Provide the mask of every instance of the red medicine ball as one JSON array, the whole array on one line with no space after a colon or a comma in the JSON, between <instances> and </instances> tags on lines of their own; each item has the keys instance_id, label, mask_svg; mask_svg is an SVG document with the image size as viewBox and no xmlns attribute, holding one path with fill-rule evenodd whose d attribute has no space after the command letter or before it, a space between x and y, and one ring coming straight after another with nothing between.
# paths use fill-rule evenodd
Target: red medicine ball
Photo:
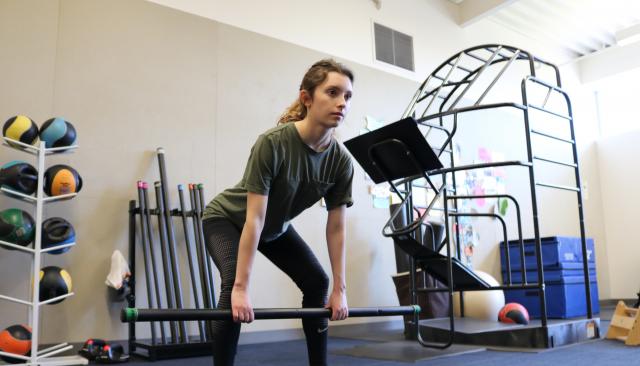
<instances>
[{"instance_id":1,"label":"red medicine ball","mask_svg":"<svg viewBox=\"0 0 640 366\"><path fill-rule=\"evenodd\" d=\"M498 318L500 322L513 324L514 323L521 324L525 325L529 323L529 316L528 312L526 308L520 304L516 303L508 303L503 307L502 307L499 313Z\"/></svg>"}]
</instances>

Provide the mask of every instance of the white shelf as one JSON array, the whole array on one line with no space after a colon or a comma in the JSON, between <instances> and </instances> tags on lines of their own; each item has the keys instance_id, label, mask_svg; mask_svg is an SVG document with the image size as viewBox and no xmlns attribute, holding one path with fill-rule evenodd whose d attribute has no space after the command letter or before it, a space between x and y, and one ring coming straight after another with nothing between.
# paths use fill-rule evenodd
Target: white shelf
<instances>
[{"instance_id":1,"label":"white shelf","mask_svg":"<svg viewBox=\"0 0 640 366\"><path fill-rule=\"evenodd\" d=\"M37 358L39 361L50 357L67 351L73 348L73 346L68 344L69 343L64 343L48 348L47 349L39 350L40 355Z\"/></svg>"},{"instance_id":2,"label":"white shelf","mask_svg":"<svg viewBox=\"0 0 640 366\"><path fill-rule=\"evenodd\" d=\"M40 307L49 304L60 301L74 295L73 292L40 302L39 298L40 294L38 280L41 268L41 255L45 253L73 246L75 242L56 246L44 249L41 247L43 214L44 204L57 201L68 200L74 197L77 193L49 197L45 197L43 186L46 155L70 152L76 149L77 145L60 148L45 148L45 143L40 141L38 147L22 143L18 141L3 137L3 145L16 150L37 156L38 188L34 197L5 187L0 187L0 191L7 196L30 203L35 205L35 237L32 249L0 240L0 247L6 247L33 254L31 294L32 302L22 300L0 294L1 299L24 305L30 307L28 324L32 329L32 344L30 357L3 352L0 355L13 357L26 362L15 365L49 365L53 366L74 365L88 365L88 360L79 356L57 357L50 357L72 349L71 345L63 343L44 349L38 349L39 343Z\"/></svg>"},{"instance_id":3,"label":"white shelf","mask_svg":"<svg viewBox=\"0 0 640 366\"><path fill-rule=\"evenodd\" d=\"M34 254L34 250L30 248L21 246L16 244L11 243L0 240L0 246L2 246L10 248L15 250L22 251Z\"/></svg>"},{"instance_id":4,"label":"white shelf","mask_svg":"<svg viewBox=\"0 0 640 366\"><path fill-rule=\"evenodd\" d=\"M31 359L30 357L12 353L0 351L0 355L3 356L13 357L14 358L27 361L30 361ZM16 364L18 365L31 364L29 363L19 363L21 364Z\"/></svg>"},{"instance_id":5,"label":"white shelf","mask_svg":"<svg viewBox=\"0 0 640 366\"><path fill-rule=\"evenodd\" d=\"M38 305L45 305L50 304L55 302L60 301L69 297L73 296L74 294L75 293L71 292L70 293L49 299L45 301L39 302Z\"/></svg>"},{"instance_id":6,"label":"white shelf","mask_svg":"<svg viewBox=\"0 0 640 366\"><path fill-rule=\"evenodd\" d=\"M37 198L33 196L24 194L19 192L5 187L1 187L0 190L8 196L12 198L18 199L32 204L37 204ZM43 198L43 203L47 203L59 201L68 200L76 196L78 193L70 193L68 194L53 196Z\"/></svg>"},{"instance_id":7,"label":"white shelf","mask_svg":"<svg viewBox=\"0 0 640 366\"><path fill-rule=\"evenodd\" d=\"M41 253L46 253L60 249L67 248L73 246L77 243L73 242L71 243L69 243L56 246L47 248L45 249L41 249Z\"/></svg>"},{"instance_id":8,"label":"white shelf","mask_svg":"<svg viewBox=\"0 0 640 366\"><path fill-rule=\"evenodd\" d=\"M31 362L31 357L19 355L12 353L0 351L0 355L12 357L26 362L21 363L9 364L14 366L27 365L33 366L40 365L62 366L67 365L88 365L90 361L83 357L76 356L50 357L60 353L65 352L73 348L73 346L67 343L62 343L60 344L41 351L45 352L49 352L38 357L36 363Z\"/></svg>"},{"instance_id":9,"label":"white shelf","mask_svg":"<svg viewBox=\"0 0 640 366\"><path fill-rule=\"evenodd\" d=\"M1 191L8 196L12 198L18 199L29 203L34 204L37 202L37 198L33 196L29 195L4 187L0 187L0 191Z\"/></svg>"},{"instance_id":10,"label":"white shelf","mask_svg":"<svg viewBox=\"0 0 640 366\"><path fill-rule=\"evenodd\" d=\"M65 357L61 357L49 358L43 359L38 361L38 365L44 366L45 365L55 366L76 365L86 365L89 363L87 359L79 356L69 356Z\"/></svg>"},{"instance_id":11,"label":"white shelf","mask_svg":"<svg viewBox=\"0 0 640 366\"><path fill-rule=\"evenodd\" d=\"M48 203L57 201L61 201L70 199L76 196L79 193L70 193L62 195L47 197L43 199L44 204L45 203Z\"/></svg>"},{"instance_id":12,"label":"white shelf","mask_svg":"<svg viewBox=\"0 0 640 366\"><path fill-rule=\"evenodd\" d=\"M25 247L15 244L7 242L0 240L0 246L2 246L10 248L16 250L27 252L32 254L35 253L35 250L31 248ZM71 243L63 244L51 247L45 249L41 249L41 253L47 253L61 249L77 245L75 244L77 243L73 242Z\"/></svg>"},{"instance_id":13,"label":"white shelf","mask_svg":"<svg viewBox=\"0 0 640 366\"><path fill-rule=\"evenodd\" d=\"M65 348L69 346L68 343L65 342L45 349L39 350L42 354L49 352L63 348ZM42 357L47 357L43 355Z\"/></svg>"},{"instance_id":14,"label":"white shelf","mask_svg":"<svg viewBox=\"0 0 640 366\"><path fill-rule=\"evenodd\" d=\"M33 306L32 302L26 301L11 297L3 295L0 294L0 299L6 300L12 302L21 304L29 306Z\"/></svg>"},{"instance_id":15,"label":"white shelf","mask_svg":"<svg viewBox=\"0 0 640 366\"><path fill-rule=\"evenodd\" d=\"M7 137L3 137L3 145L10 148L28 153L37 156L42 148L37 146L27 144ZM70 145L72 146L49 148L44 148L45 155L65 153L71 152L79 147L77 145Z\"/></svg>"}]
</instances>

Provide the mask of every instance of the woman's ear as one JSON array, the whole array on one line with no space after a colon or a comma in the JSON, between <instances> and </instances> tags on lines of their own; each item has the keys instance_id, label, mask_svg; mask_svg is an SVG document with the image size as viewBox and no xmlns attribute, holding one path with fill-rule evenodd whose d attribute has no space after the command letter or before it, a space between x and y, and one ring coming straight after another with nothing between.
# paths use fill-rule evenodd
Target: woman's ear
<instances>
[{"instance_id":1,"label":"woman's ear","mask_svg":"<svg viewBox=\"0 0 640 366\"><path fill-rule=\"evenodd\" d=\"M310 106L312 102L312 99L308 91L304 90L300 90L299 95L299 99L304 106L308 109Z\"/></svg>"}]
</instances>

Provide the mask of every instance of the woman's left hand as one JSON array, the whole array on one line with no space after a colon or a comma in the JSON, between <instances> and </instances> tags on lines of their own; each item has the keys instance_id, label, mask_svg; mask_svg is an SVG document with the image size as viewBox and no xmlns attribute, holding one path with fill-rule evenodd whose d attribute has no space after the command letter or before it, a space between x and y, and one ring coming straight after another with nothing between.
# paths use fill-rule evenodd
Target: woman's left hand
<instances>
[{"instance_id":1,"label":"woman's left hand","mask_svg":"<svg viewBox=\"0 0 640 366\"><path fill-rule=\"evenodd\" d=\"M348 316L348 307L347 302L346 293L342 291L332 291L330 296L329 301L326 307L331 309L331 320L345 320Z\"/></svg>"}]
</instances>

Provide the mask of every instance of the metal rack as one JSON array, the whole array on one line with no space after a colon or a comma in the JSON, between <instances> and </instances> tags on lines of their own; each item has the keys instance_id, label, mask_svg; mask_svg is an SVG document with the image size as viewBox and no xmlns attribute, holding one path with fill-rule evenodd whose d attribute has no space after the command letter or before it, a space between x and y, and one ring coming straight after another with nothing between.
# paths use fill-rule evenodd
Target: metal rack
<instances>
[{"instance_id":1,"label":"metal rack","mask_svg":"<svg viewBox=\"0 0 640 366\"><path fill-rule=\"evenodd\" d=\"M456 195L455 172L501 166L518 166L526 169L528 173L532 220L530 224L534 232L538 276L536 283L527 283L523 264L523 283L514 285L511 280L510 260L507 252L507 272L506 285L487 289L535 289L539 295L541 314L540 324L535 336L541 340L534 346L549 347L561 345L554 341L547 316L538 209L538 188L557 189L576 193L582 249L582 256L587 309L587 325L596 329L586 336L598 335L599 320L588 321L593 318L580 176L574 129L571 102L567 93L562 89L559 70L556 66L518 48L499 44L488 44L467 49L452 56L432 72L420 86L403 114L403 118L413 117L427 140L436 140L432 134L437 132L441 136L433 150L441 157L449 161L448 166L404 179L389 182L392 189L402 202L383 230L383 235L393 238L397 244L410 236L414 242L420 241L422 223L438 200L442 204L446 231L444 241L437 245L436 253L446 247L447 266L446 277L441 279L447 286L443 288L417 288L415 280L415 267L425 267L426 271L433 261L429 258L412 256L412 295L415 304L418 292L431 292L448 291L452 302L453 291L460 290L456 285L454 275L455 264L461 253L459 231L455 232L455 252L452 247L453 236L450 228L462 216L490 216L498 219L502 226L505 244L507 240L507 226L499 215L463 213L458 211L458 201L485 198L505 198L515 203L517 211L518 233L520 252L524 253L520 207L514 197L506 195ZM459 126L459 115L499 108L511 108L521 112L526 145L527 160L517 160L455 166L453 141ZM526 70L521 73L521 102L483 103L493 88L518 61L524 61ZM536 166L541 163L574 169L575 185L567 186L537 181L536 176ZM561 161L548 158L534 152L533 135L570 145L572 150L572 161ZM428 188L435 194L422 213L417 211L412 198L416 180L421 178L442 180L439 188L432 182ZM532 128L531 115L533 111L540 112L559 120L566 136ZM419 327L415 334L423 345L436 348L446 348L454 342L455 322L452 309L450 308L449 335L444 342L436 343L423 342ZM409 224L401 227L395 226L393 220L403 210ZM537 70L551 71L553 82L547 82L537 76ZM551 107L549 101L559 99L563 108ZM488 77L484 82L477 82L482 77ZM417 315L413 322L418 324Z\"/></svg>"},{"instance_id":2,"label":"metal rack","mask_svg":"<svg viewBox=\"0 0 640 366\"><path fill-rule=\"evenodd\" d=\"M131 291L127 298L128 307L136 308L136 278L144 278L140 274L144 273L146 282L147 298L149 308L163 309L180 308L175 306L172 297L177 294L170 292L173 288L171 271L179 270L180 265L188 264L189 276L192 282L191 293L184 293L193 297L196 309L203 308L215 308L215 300L212 265L205 248L201 219L204 206L203 184L189 186L189 201L192 209L187 210L184 195L184 187L180 184L178 188L181 209L172 209L164 203L160 182L155 182L157 207L153 208L149 205L146 189L139 189L139 201L129 201L129 252L131 276L130 285ZM197 322L198 335L190 336L184 321L178 322L149 322L151 339L139 339L136 329L136 323L128 323L128 335L129 353L154 361L168 359L203 356L211 353L212 341L208 322ZM186 263L174 262L169 259L170 248L166 240L167 235L164 220L173 220L178 218L182 221L185 234ZM144 217L158 217L158 238L165 237L157 242L149 239L155 236L154 231ZM157 260L163 265L163 274L156 272L154 254L156 250L167 253ZM143 255L143 267L141 272L136 267L136 254L140 252L140 248ZM193 229L193 249L189 238ZM170 330L165 334L166 325ZM159 333L155 332L158 325ZM166 292L165 297L160 292ZM163 281L159 280L160 275Z\"/></svg>"},{"instance_id":3,"label":"metal rack","mask_svg":"<svg viewBox=\"0 0 640 366\"><path fill-rule=\"evenodd\" d=\"M31 345L31 356L24 356L0 351L0 355L11 357L25 361L16 365L88 365L88 360L79 356L51 357L72 349L72 345L65 342L43 349L39 349L40 313L41 306L59 301L74 295L73 292L44 301L39 301L39 277L42 254L75 245L75 242L56 246L44 249L41 246L43 214L44 205L48 203L70 199L74 197L77 193L49 197L45 197L43 187L46 156L55 153L75 150L78 146L76 145L58 148L46 148L44 141L40 141L39 146L32 146L3 136L5 146L36 156L38 168L38 187L35 197L2 187L1 192L10 197L35 205L35 237L33 249L1 241L0 245L33 255L31 301L14 298L9 296L0 295L0 299L28 306L30 308L29 315L29 323L32 329Z\"/></svg>"}]
</instances>

